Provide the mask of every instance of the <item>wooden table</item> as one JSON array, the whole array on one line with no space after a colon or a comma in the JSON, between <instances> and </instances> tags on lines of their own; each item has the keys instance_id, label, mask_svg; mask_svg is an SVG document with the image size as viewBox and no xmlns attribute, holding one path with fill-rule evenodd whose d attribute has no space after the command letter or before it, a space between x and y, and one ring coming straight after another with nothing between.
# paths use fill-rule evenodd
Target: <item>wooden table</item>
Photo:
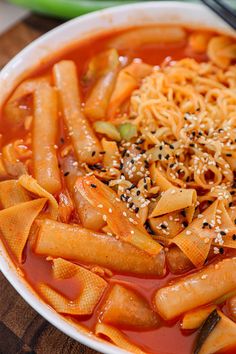
<instances>
[{"instance_id":1,"label":"wooden table","mask_svg":"<svg viewBox=\"0 0 236 354\"><path fill-rule=\"evenodd\" d=\"M21 354L25 353L32 354L96 354L97 352L86 347L73 340L56 329L37 313L21 298L0 272L0 354ZM30 16L7 32L0 37L0 69L18 52L33 40L61 23L61 21L34 15Z\"/></svg>"}]
</instances>

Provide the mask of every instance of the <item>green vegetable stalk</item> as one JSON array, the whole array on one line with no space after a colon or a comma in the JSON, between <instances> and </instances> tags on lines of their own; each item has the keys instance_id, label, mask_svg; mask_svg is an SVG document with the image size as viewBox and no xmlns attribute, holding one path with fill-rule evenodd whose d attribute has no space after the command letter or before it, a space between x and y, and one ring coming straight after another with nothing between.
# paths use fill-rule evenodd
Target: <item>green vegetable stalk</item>
<instances>
[{"instance_id":1,"label":"green vegetable stalk","mask_svg":"<svg viewBox=\"0 0 236 354\"><path fill-rule=\"evenodd\" d=\"M35 11L50 15L67 19L71 18L94 11L118 5L122 5L126 3L136 3L141 0L105 0L101 1L91 0L35 0L11 0L11 2L21 6L26 7L34 11Z\"/></svg>"}]
</instances>

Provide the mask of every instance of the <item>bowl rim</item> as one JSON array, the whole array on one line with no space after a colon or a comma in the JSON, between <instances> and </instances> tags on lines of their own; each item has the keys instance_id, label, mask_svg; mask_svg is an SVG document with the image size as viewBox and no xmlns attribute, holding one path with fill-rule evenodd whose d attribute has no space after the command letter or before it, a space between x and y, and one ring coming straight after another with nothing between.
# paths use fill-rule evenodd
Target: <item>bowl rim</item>
<instances>
[{"instance_id":1,"label":"bowl rim","mask_svg":"<svg viewBox=\"0 0 236 354\"><path fill-rule=\"evenodd\" d=\"M59 36L65 31L79 25L85 24L90 21L95 21L99 19L106 21L111 18L125 11L135 13L135 11L142 10L151 12L151 10L163 10L170 11L174 8L185 12L196 11L200 11L209 17L214 29L232 33L227 25L209 10L200 4L187 3L176 1L165 1L155 2L153 1L134 4L128 4L114 7L98 11L75 18L57 27L35 40L16 55L0 72L0 111L8 95L18 82L22 80L22 76L16 75L22 62L38 48L43 47L44 43L49 42ZM69 322L55 311L41 299L34 289L26 281L15 265L1 241L0 244L0 270L6 278L25 301L45 319L58 329L70 337L87 346L102 353L111 354L129 353L123 350L112 344L95 337L95 335L89 332L84 332ZM25 77L31 72L35 70L35 66L33 66L30 71L23 72ZM11 72L15 72L15 79L7 83L11 76ZM186 22L180 21L178 22L186 25ZM65 48L62 43L59 48ZM112 26L108 29L116 28L116 26ZM90 29L88 34L92 36ZM203 24L202 27L208 27ZM55 56L55 49L53 49L54 54ZM199 18L199 26L201 22Z\"/></svg>"},{"instance_id":2,"label":"bowl rim","mask_svg":"<svg viewBox=\"0 0 236 354\"><path fill-rule=\"evenodd\" d=\"M0 83L1 87L0 94L0 114L1 108L8 95L16 85L33 72L43 61L54 57L53 53L65 50L67 48L77 44L80 40L73 38L69 44L65 41L61 43L55 40L55 44L60 43L57 48L54 44L53 39L65 33L67 37L72 37L68 33L69 30L74 28L77 23L80 27L85 26L88 21L96 23L96 20L100 19L105 22L111 23L110 17L117 15L126 10L130 15L141 10L149 11L158 9L162 11L165 10L168 12L174 8L177 12L181 12L180 16L184 15L187 11L191 17L198 16L199 10L204 15L208 17L207 24L203 24L200 18L195 26L201 26L205 28L216 28L231 35L235 34L225 22L209 9L202 4L181 2L182 1L148 1L146 2L131 4L127 4L96 11L88 14L77 17L62 24L44 34L30 43L16 55L4 66L0 72ZM91 36L92 33L104 32L111 29L109 26L105 27L98 25L97 27L93 26L93 31L90 27L82 33L85 38ZM176 15L172 14L171 20L160 21L163 24L170 24L176 20ZM177 20L177 23L181 23L187 26L194 27L194 23L189 20L183 22ZM28 54L33 56L33 64L26 64ZM41 59L37 60L33 55L36 50ZM148 24L150 19L144 17L144 24ZM122 27L132 27L131 22ZM120 28L123 26L111 26L115 28ZM13 71L13 79L9 73ZM50 49L48 46L50 42ZM20 75L16 72L19 71ZM159 18L157 23L159 23Z\"/></svg>"}]
</instances>

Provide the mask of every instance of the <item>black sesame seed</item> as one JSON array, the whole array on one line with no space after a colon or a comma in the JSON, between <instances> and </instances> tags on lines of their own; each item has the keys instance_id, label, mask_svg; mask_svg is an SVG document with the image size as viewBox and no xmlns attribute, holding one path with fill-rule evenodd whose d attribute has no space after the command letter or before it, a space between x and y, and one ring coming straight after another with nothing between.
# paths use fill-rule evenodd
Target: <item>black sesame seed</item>
<instances>
[{"instance_id":1,"label":"black sesame seed","mask_svg":"<svg viewBox=\"0 0 236 354\"><path fill-rule=\"evenodd\" d=\"M226 234L226 232L224 231L220 231L220 234L223 236L227 235Z\"/></svg>"},{"instance_id":2,"label":"black sesame seed","mask_svg":"<svg viewBox=\"0 0 236 354\"><path fill-rule=\"evenodd\" d=\"M121 194L120 197L121 200L126 202L129 197L128 197L123 194Z\"/></svg>"},{"instance_id":3,"label":"black sesame seed","mask_svg":"<svg viewBox=\"0 0 236 354\"><path fill-rule=\"evenodd\" d=\"M127 190L131 190L135 188L136 187L135 184L132 184L131 186L127 188Z\"/></svg>"},{"instance_id":4,"label":"black sesame seed","mask_svg":"<svg viewBox=\"0 0 236 354\"><path fill-rule=\"evenodd\" d=\"M139 146L138 146L134 148L137 148L135 149L141 151L143 149Z\"/></svg>"},{"instance_id":5,"label":"black sesame seed","mask_svg":"<svg viewBox=\"0 0 236 354\"><path fill-rule=\"evenodd\" d=\"M160 154L159 153L158 158L161 160L162 159L162 155Z\"/></svg>"},{"instance_id":6,"label":"black sesame seed","mask_svg":"<svg viewBox=\"0 0 236 354\"><path fill-rule=\"evenodd\" d=\"M167 226L165 224L161 224L160 227L163 229L167 229Z\"/></svg>"},{"instance_id":7,"label":"black sesame seed","mask_svg":"<svg viewBox=\"0 0 236 354\"><path fill-rule=\"evenodd\" d=\"M170 149L172 149L173 151L174 147L172 144L171 144L169 145Z\"/></svg>"},{"instance_id":8,"label":"black sesame seed","mask_svg":"<svg viewBox=\"0 0 236 354\"><path fill-rule=\"evenodd\" d=\"M182 227L187 227L188 226L188 222L187 221L183 221L182 225L184 226Z\"/></svg>"},{"instance_id":9,"label":"black sesame seed","mask_svg":"<svg viewBox=\"0 0 236 354\"><path fill-rule=\"evenodd\" d=\"M189 144L190 147L194 147L196 145L192 143Z\"/></svg>"},{"instance_id":10,"label":"black sesame seed","mask_svg":"<svg viewBox=\"0 0 236 354\"><path fill-rule=\"evenodd\" d=\"M165 157L166 160L168 160L170 156L168 153Z\"/></svg>"},{"instance_id":11,"label":"black sesame seed","mask_svg":"<svg viewBox=\"0 0 236 354\"><path fill-rule=\"evenodd\" d=\"M231 153L227 153L226 156L231 157L233 155Z\"/></svg>"},{"instance_id":12,"label":"black sesame seed","mask_svg":"<svg viewBox=\"0 0 236 354\"><path fill-rule=\"evenodd\" d=\"M139 209L139 207L136 207L134 210L135 213L138 213Z\"/></svg>"},{"instance_id":13,"label":"black sesame seed","mask_svg":"<svg viewBox=\"0 0 236 354\"><path fill-rule=\"evenodd\" d=\"M207 227L209 224L208 222L203 222L202 227L203 229Z\"/></svg>"},{"instance_id":14,"label":"black sesame seed","mask_svg":"<svg viewBox=\"0 0 236 354\"><path fill-rule=\"evenodd\" d=\"M120 163L119 170L122 170L124 166L124 164L122 163Z\"/></svg>"},{"instance_id":15,"label":"black sesame seed","mask_svg":"<svg viewBox=\"0 0 236 354\"><path fill-rule=\"evenodd\" d=\"M89 185L93 188L97 188L97 185L96 185L92 183Z\"/></svg>"},{"instance_id":16,"label":"black sesame seed","mask_svg":"<svg viewBox=\"0 0 236 354\"><path fill-rule=\"evenodd\" d=\"M136 195L139 196L141 192L139 191L141 190L137 190Z\"/></svg>"},{"instance_id":17,"label":"black sesame seed","mask_svg":"<svg viewBox=\"0 0 236 354\"><path fill-rule=\"evenodd\" d=\"M96 152L97 151L92 151L91 155L93 156L91 157L95 156Z\"/></svg>"},{"instance_id":18,"label":"black sesame seed","mask_svg":"<svg viewBox=\"0 0 236 354\"><path fill-rule=\"evenodd\" d=\"M154 130L150 132L152 133L150 134L155 134L156 132L156 130Z\"/></svg>"},{"instance_id":19,"label":"black sesame seed","mask_svg":"<svg viewBox=\"0 0 236 354\"><path fill-rule=\"evenodd\" d=\"M122 157L124 157L126 154L127 150L125 149L122 153Z\"/></svg>"},{"instance_id":20,"label":"black sesame seed","mask_svg":"<svg viewBox=\"0 0 236 354\"><path fill-rule=\"evenodd\" d=\"M224 254L224 249L221 247L219 250L220 254Z\"/></svg>"},{"instance_id":21,"label":"black sesame seed","mask_svg":"<svg viewBox=\"0 0 236 354\"><path fill-rule=\"evenodd\" d=\"M103 151L100 151L99 154L101 155L103 155L107 152Z\"/></svg>"},{"instance_id":22,"label":"black sesame seed","mask_svg":"<svg viewBox=\"0 0 236 354\"><path fill-rule=\"evenodd\" d=\"M140 144L144 143L145 139L140 138L140 139L136 141L136 144Z\"/></svg>"},{"instance_id":23,"label":"black sesame seed","mask_svg":"<svg viewBox=\"0 0 236 354\"><path fill-rule=\"evenodd\" d=\"M69 175L70 172L68 171L64 173L64 175L65 177Z\"/></svg>"},{"instance_id":24,"label":"black sesame seed","mask_svg":"<svg viewBox=\"0 0 236 354\"><path fill-rule=\"evenodd\" d=\"M186 217L186 212L187 211L183 210L179 213L184 217Z\"/></svg>"},{"instance_id":25,"label":"black sesame seed","mask_svg":"<svg viewBox=\"0 0 236 354\"><path fill-rule=\"evenodd\" d=\"M149 166L149 162L146 160L144 160L145 168L147 168L148 170Z\"/></svg>"},{"instance_id":26,"label":"black sesame seed","mask_svg":"<svg viewBox=\"0 0 236 354\"><path fill-rule=\"evenodd\" d=\"M233 234L232 237L232 238L235 242L236 238L236 234Z\"/></svg>"},{"instance_id":27,"label":"black sesame seed","mask_svg":"<svg viewBox=\"0 0 236 354\"><path fill-rule=\"evenodd\" d=\"M132 201L129 205L129 208L131 208L135 205L134 204Z\"/></svg>"},{"instance_id":28,"label":"black sesame seed","mask_svg":"<svg viewBox=\"0 0 236 354\"><path fill-rule=\"evenodd\" d=\"M148 188L147 184L144 184L144 189L147 190L148 190Z\"/></svg>"},{"instance_id":29,"label":"black sesame seed","mask_svg":"<svg viewBox=\"0 0 236 354\"><path fill-rule=\"evenodd\" d=\"M162 150L163 148L163 146L160 146L159 149Z\"/></svg>"},{"instance_id":30,"label":"black sesame seed","mask_svg":"<svg viewBox=\"0 0 236 354\"><path fill-rule=\"evenodd\" d=\"M236 219L234 219L234 223L236 226Z\"/></svg>"},{"instance_id":31,"label":"black sesame seed","mask_svg":"<svg viewBox=\"0 0 236 354\"><path fill-rule=\"evenodd\" d=\"M172 163L168 166L171 168L172 168L176 165L173 163Z\"/></svg>"},{"instance_id":32,"label":"black sesame seed","mask_svg":"<svg viewBox=\"0 0 236 354\"><path fill-rule=\"evenodd\" d=\"M229 205L229 207L232 207L233 206L233 202L230 202Z\"/></svg>"}]
</instances>

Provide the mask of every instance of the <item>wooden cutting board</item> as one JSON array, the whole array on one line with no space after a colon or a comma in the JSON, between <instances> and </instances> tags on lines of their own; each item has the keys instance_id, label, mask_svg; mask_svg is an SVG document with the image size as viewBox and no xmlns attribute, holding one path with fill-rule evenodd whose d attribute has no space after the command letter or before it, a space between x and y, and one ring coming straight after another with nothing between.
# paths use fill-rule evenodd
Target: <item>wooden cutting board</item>
<instances>
[{"instance_id":1,"label":"wooden cutting board","mask_svg":"<svg viewBox=\"0 0 236 354\"><path fill-rule=\"evenodd\" d=\"M51 325L28 305L18 294L0 272L0 354L21 354L25 353L32 354L94 354L99 353L82 345L65 335ZM0 36L0 69L15 55L30 42L44 33L53 28L61 23L61 21L34 15L31 15L20 23L16 25L7 32Z\"/></svg>"}]
</instances>

